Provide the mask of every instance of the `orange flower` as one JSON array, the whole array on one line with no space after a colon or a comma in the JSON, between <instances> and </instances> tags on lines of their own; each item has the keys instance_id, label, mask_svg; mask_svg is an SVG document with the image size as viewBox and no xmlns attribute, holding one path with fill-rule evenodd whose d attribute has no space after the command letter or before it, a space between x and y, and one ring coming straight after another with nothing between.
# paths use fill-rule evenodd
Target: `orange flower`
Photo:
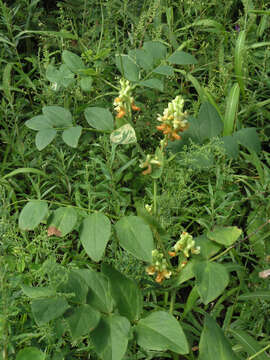
<instances>
[{"instance_id":1,"label":"orange flower","mask_svg":"<svg viewBox=\"0 0 270 360\"><path fill-rule=\"evenodd\" d=\"M121 118L125 116L126 113L124 109L122 108L120 108L120 110L116 116L117 118Z\"/></svg>"},{"instance_id":2,"label":"orange flower","mask_svg":"<svg viewBox=\"0 0 270 360\"><path fill-rule=\"evenodd\" d=\"M155 280L157 283L162 283L162 282L164 279L164 274L161 272L159 272Z\"/></svg>"},{"instance_id":3,"label":"orange flower","mask_svg":"<svg viewBox=\"0 0 270 360\"><path fill-rule=\"evenodd\" d=\"M152 168L151 164L149 164L146 170L143 171L142 174L145 175L151 174L152 170Z\"/></svg>"},{"instance_id":4,"label":"orange flower","mask_svg":"<svg viewBox=\"0 0 270 360\"><path fill-rule=\"evenodd\" d=\"M118 97L116 99L115 97L114 103L118 103L122 100Z\"/></svg>"},{"instance_id":5,"label":"orange flower","mask_svg":"<svg viewBox=\"0 0 270 360\"><path fill-rule=\"evenodd\" d=\"M132 110L136 111L140 111L142 109L139 107L137 107L133 102L131 106Z\"/></svg>"},{"instance_id":6,"label":"orange flower","mask_svg":"<svg viewBox=\"0 0 270 360\"><path fill-rule=\"evenodd\" d=\"M176 133L178 132L174 131L173 131L171 135L172 136L172 140L180 140L181 138L181 136Z\"/></svg>"},{"instance_id":7,"label":"orange flower","mask_svg":"<svg viewBox=\"0 0 270 360\"><path fill-rule=\"evenodd\" d=\"M173 252L169 251L168 253L171 257L175 257L177 255L176 252Z\"/></svg>"},{"instance_id":8,"label":"orange flower","mask_svg":"<svg viewBox=\"0 0 270 360\"><path fill-rule=\"evenodd\" d=\"M163 131L166 127L166 124L162 123L164 124L162 124L158 126L156 126L157 130Z\"/></svg>"}]
</instances>

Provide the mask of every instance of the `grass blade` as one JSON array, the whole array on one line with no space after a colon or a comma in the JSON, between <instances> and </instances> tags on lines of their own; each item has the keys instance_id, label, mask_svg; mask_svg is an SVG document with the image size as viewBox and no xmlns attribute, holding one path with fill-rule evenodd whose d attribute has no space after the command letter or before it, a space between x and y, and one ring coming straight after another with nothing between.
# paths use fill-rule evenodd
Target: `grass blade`
<instances>
[{"instance_id":1,"label":"grass blade","mask_svg":"<svg viewBox=\"0 0 270 360\"><path fill-rule=\"evenodd\" d=\"M245 48L245 42L246 34L245 30L240 32L238 37L236 41L235 50L234 63L234 67L236 78L240 88L242 95L245 97L244 75L244 71L243 64Z\"/></svg>"},{"instance_id":2,"label":"grass blade","mask_svg":"<svg viewBox=\"0 0 270 360\"><path fill-rule=\"evenodd\" d=\"M233 132L235 128L236 116L238 109L240 90L238 83L235 83L232 87L227 98L225 114L224 119L224 125L223 136L231 135Z\"/></svg>"}]
</instances>

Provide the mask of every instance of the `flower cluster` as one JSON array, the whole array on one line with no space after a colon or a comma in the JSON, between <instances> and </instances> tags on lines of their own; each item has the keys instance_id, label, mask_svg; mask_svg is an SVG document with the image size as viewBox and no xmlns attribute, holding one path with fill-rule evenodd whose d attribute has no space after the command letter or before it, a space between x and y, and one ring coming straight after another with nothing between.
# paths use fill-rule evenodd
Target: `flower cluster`
<instances>
[{"instance_id":1,"label":"flower cluster","mask_svg":"<svg viewBox=\"0 0 270 360\"><path fill-rule=\"evenodd\" d=\"M187 117L187 111L183 112L184 100L181 96L177 96L173 101L168 104L168 107L164 110L163 115L158 114L158 119L162 124L156 127L158 130L162 131L165 136L166 136L166 140L170 140L172 141L182 139L178 132L182 132L188 128L188 124L186 119Z\"/></svg>"},{"instance_id":2,"label":"flower cluster","mask_svg":"<svg viewBox=\"0 0 270 360\"><path fill-rule=\"evenodd\" d=\"M162 253L161 253L156 249L152 251L152 261L151 265L146 268L146 272L150 275L156 275L155 281L158 283L162 283L165 278L169 279L172 273L172 272L167 269L167 262Z\"/></svg>"},{"instance_id":3,"label":"flower cluster","mask_svg":"<svg viewBox=\"0 0 270 360\"><path fill-rule=\"evenodd\" d=\"M131 95L132 88L130 85L129 81L124 79L120 79L120 85L121 87L119 92L119 96L115 98L113 105L114 105L115 110L117 113L116 118L121 118L125 116L130 110L130 108L135 111L139 111L141 109L134 104L134 99Z\"/></svg>"},{"instance_id":4,"label":"flower cluster","mask_svg":"<svg viewBox=\"0 0 270 360\"><path fill-rule=\"evenodd\" d=\"M180 240L177 241L173 248L174 250L173 252L169 252L169 255L173 257L178 255L181 251L184 254L185 258L189 258L190 254L199 254L200 252L200 248L199 246L195 247L195 242L193 238L189 233L185 232L184 231L181 235Z\"/></svg>"}]
</instances>

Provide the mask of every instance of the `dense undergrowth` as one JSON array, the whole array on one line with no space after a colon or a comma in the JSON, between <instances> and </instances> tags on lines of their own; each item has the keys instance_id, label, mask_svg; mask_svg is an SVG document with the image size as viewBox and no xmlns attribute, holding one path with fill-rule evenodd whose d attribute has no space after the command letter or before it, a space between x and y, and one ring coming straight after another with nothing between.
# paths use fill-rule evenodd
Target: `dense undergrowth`
<instances>
[{"instance_id":1,"label":"dense undergrowth","mask_svg":"<svg viewBox=\"0 0 270 360\"><path fill-rule=\"evenodd\" d=\"M269 286L270 266L270 154L270 79L270 12L267 0L217 1L130 0L0 1L0 74L1 80L0 127L0 360L47 359L55 360L68 359L189 359L210 360L253 359L270 359L270 290Z\"/></svg>"}]
</instances>

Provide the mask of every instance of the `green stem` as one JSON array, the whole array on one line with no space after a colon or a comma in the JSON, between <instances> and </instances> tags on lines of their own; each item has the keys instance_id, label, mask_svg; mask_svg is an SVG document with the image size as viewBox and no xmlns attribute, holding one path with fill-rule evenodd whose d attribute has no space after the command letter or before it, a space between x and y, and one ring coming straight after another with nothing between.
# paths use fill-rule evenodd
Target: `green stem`
<instances>
[{"instance_id":1,"label":"green stem","mask_svg":"<svg viewBox=\"0 0 270 360\"><path fill-rule=\"evenodd\" d=\"M153 184L153 214L156 215L157 213L157 181L158 180L154 179Z\"/></svg>"},{"instance_id":2,"label":"green stem","mask_svg":"<svg viewBox=\"0 0 270 360\"><path fill-rule=\"evenodd\" d=\"M253 355L246 360L251 360L255 358L259 355L266 351L266 350L270 348L270 344L268 344L268 345Z\"/></svg>"}]
</instances>

